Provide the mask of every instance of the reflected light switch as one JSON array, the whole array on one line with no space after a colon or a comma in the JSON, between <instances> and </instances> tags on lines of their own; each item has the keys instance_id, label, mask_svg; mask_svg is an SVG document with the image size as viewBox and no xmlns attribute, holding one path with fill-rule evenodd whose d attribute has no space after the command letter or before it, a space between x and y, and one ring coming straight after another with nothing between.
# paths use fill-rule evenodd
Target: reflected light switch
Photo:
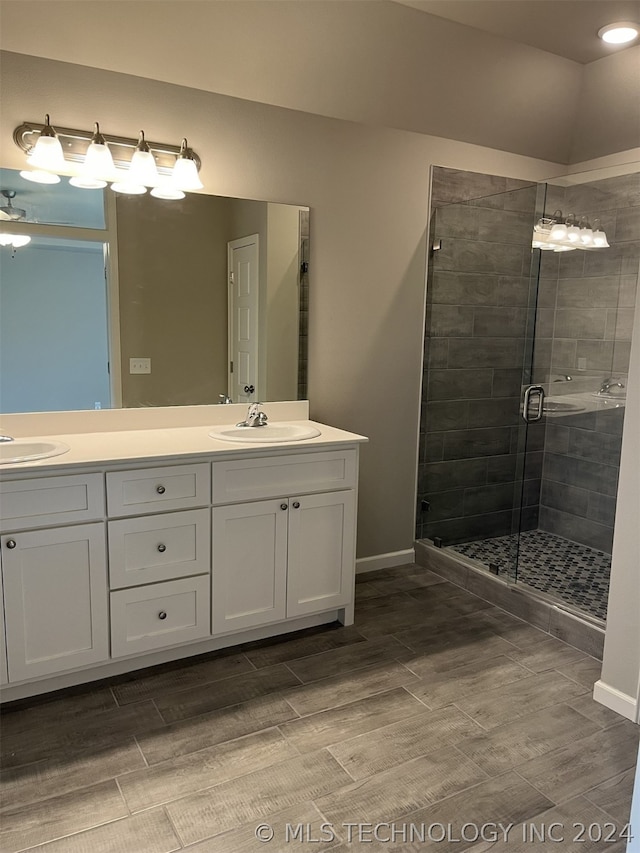
<instances>
[{"instance_id":1,"label":"reflected light switch","mask_svg":"<svg viewBox=\"0 0 640 853\"><path fill-rule=\"evenodd\" d=\"M136 358L130 358L129 361L130 365L129 370L130 374L151 374L151 358L146 358L138 357Z\"/></svg>"}]
</instances>

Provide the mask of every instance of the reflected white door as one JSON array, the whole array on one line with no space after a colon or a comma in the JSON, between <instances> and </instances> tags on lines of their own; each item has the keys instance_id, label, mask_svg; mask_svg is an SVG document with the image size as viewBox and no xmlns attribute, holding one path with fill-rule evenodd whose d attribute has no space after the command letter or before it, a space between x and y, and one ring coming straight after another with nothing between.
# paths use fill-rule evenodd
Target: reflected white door
<instances>
[{"instance_id":1,"label":"reflected white door","mask_svg":"<svg viewBox=\"0 0 640 853\"><path fill-rule=\"evenodd\" d=\"M258 330L259 266L259 236L255 234L228 243L228 261L229 295L228 305L229 321L229 394L234 402L248 402L260 400L258 384Z\"/></svg>"}]
</instances>

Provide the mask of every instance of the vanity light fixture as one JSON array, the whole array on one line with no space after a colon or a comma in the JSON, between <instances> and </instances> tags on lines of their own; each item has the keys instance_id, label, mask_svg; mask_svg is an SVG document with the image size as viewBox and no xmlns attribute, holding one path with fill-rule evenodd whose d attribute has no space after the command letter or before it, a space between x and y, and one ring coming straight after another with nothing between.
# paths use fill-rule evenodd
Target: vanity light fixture
<instances>
[{"instance_id":1,"label":"vanity light fixture","mask_svg":"<svg viewBox=\"0 0 640 853\"><path fill-rule=\"evenodd\" d=\"M88 189L100 189L107 186L107 180L113 180L115 172L115 167L111 153L97 122L94 126L94 132L86 152L84 161L80 167L80 175L72 177L69 182L72 186Z\"/></svg>"},{"instance_id":2,"label":"vanity light fixture","mask_svg":"<svg viewBox=\"0 0 640 853\"><path fill-rule=\"evenodd\" d=\"M173 168L172 180L174 185L181 190L191 191L204 188L200 180L197 167L192 150L188 146L187 139L183 137L179 155Z\"/></svg>"},{"instance_id":3,"label":"vanity light fixture","mask_svg":"<svg viewBox=\"0 0 640 853\"><path fill-rule=\"evenodd\" d=\"M45 115L45 124L42 128L39 136L32 151L28 154L27 161L29 164L37 169L55 172L65 169L65 164L63 150L56 131L51 125L49 114Z\"/></svg>"},{"instance_id":4,"label":"vanity light fixture","mask_svg":"<svg viewBox=\"0 0 640 853\"><path fill-rule=\"evenodd\" d=\"M565 218L560 210L556 210L551 217L541 218L533 228L532 247L547 251L561 252L582 249L588 250L609 247L606 234L601 228L599 219L594 219L594 226L593 230L587 216L582 216L578 223L575 214L570 214Z\"/></svg>"},{"instance_id":5,"label":"vanity light fixture","mask_svg":"<svg viewBox=\"0 0 640 853\"><path fill-rule=\"evenodd\" d=\"M640 25L632 22L617 22L601 28L598 32L598 36L607 43L615 45L629 44L637 38L640 33Z\"/></svg>"},{"instance_id":6,"label":"vanity light fixture","mask_svg":"<svg viewBox=\"0 0 640 853\"><path fill-rule=\"evenodd\" d=\"M149 188L154 197L161 199L182 199L185 192L204 189L199 177L200 159L184 138L180 146L147 141L142 130L138 139L103 134L96 122L93 132L52 126L47 114L45 124L24 123L14 130L14 141L27 155L27 164L34 168L20 173L25 179L42 183L58 183L61 175L68 175L73 186L83 189L104 188L108 181L116 192L131 194L144 194Z\"/></svg>"}]
</instances>

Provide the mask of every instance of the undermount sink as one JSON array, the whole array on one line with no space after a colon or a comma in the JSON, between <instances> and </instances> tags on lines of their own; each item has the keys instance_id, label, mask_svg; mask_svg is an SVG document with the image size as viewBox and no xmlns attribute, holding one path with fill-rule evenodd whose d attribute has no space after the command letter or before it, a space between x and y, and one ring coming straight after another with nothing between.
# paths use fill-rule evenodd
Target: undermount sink
<instances>
[{"instance_id":1,"label":"undermount sink","mask_svg":"<svg viewBox=\"0 0 640 853\"><path fill-rule=\"evenodd\" d=\"M558 401L547 398L544 400L543 407L543 412L578 412L584 410L585 406L579 404L574 402Z\"/></svg>"},{"instance_id":2,"label":"undermount sink","mask_svg":"<svg viewBox=\"0 0 640 853\"><path fill-rule=\"evenodd\" d=\"M12 441L0 443L0 464L7 464L32 461L52 457L63 454L69 451L69 446L61 442L53 441L39 441L16 439Z\"/></svg>"},{"instance_id":3,"label":"undermount sink","mask_svg":"<svg viewBox=\"0 0 640 853\"><path fill-rule=\"evenodd\" d=\"M621 390L620 393L616 393L596 392L592 392L592 396L599 399L608 400L625 401L626 397L624 390Z\"/></svg>"},{"instance_id":4,"label":"undermount sink","mask_svg":"<svg viewBox=\"0 0 640 853\"><path fill-rule=\"evenodd\" d=\"M239 427L235 425L225 425L212 429L208 434L212 438L226 441L248 443L262 443L298 441L314 438L320 435L320 429L302 424L279 422L281 423L269 423L263 426L253 427Z\"/></svg>"}]
</instances>

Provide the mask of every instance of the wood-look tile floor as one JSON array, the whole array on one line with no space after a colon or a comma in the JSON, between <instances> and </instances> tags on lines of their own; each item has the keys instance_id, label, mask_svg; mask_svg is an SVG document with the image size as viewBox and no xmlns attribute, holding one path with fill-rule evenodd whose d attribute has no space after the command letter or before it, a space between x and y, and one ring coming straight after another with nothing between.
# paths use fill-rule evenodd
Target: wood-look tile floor
<instances>
[{"instance_id":1,"label":"wood-look tile floor","mask_svg":"<svg viewBox=\"0 0 640 853\"><path fill-rule=\"evenodd\" d=\"M2 813L0 817L0 852L36 850L46 853L253 853L257 851L456 851L623 851L626 843L598 841L599 829L611 837L628 823L639 729L591 699L591 690L601 671L599 662L414 564L359 577L355 627L334 625L169 665L6 709L2 716ZM562 842L539 837L552 822ZM512 828L494 842L491 832L498 823ZM592 828L586 842L577 840L581 823Z\"/></svg>"}]
</instances>

